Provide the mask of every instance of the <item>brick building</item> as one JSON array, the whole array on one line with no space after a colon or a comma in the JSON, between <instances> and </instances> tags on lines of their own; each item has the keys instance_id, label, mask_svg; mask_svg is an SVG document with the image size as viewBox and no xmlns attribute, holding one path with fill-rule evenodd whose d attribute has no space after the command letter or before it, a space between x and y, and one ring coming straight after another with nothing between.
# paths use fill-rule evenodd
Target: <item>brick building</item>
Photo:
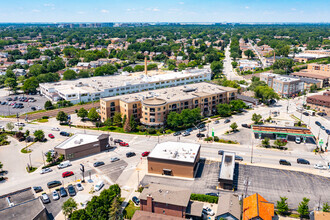
<instances>
[{"instance_id":1,"label":"brick building","mask_svg":"<svg viewBox=\"0 0 330 220\"><path fill-rule=\"evenodd\" d=\"M307 103L311 108L316 110L319 111L324 112L328 114L330 114L330 91L326 91L328 92L324 92L323 95L316 95L307 97Z\"/></svg>"},{"instance_id":2,"label":"brick building","mask_svg":"<svg viewBox=\"0 0 330 220\"><path fill-rule=\"evenodd\" d=\"M163 175L172 176L177 176L189 178L194 178L196 172L198 167L198 163L200 158L200 145L196 144L177 142L165 142L156 145L152 152L148 155L148 173Z\"/></svg>"}]
</instances>

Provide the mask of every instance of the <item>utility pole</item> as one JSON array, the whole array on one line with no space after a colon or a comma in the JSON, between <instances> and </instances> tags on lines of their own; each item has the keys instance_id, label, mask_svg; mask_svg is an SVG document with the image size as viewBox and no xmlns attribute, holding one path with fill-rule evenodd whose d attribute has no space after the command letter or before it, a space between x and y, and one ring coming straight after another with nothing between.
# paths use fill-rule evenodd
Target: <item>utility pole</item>
<instances>
[{"instance_id":1,"label":"utility pole","mask_svg":"<svg viewBox=\"0 0 330 220\"><path fill-rule=\"evenodd\" d=\"M252 138L251 143L252 146L251 151L251 165L253 162L253 140Z\"/></svg>"},{"instance_id":2,"label":"utility pole","mask_svg":"<svg viewBox=\"0 0 330 220\"><path fill-rule=\"evenodd\" d=\"M30 167L32 168L31 155L31 153L29 153L29 154Z\"/></svg>"},{"instance_id":3,"label":"utility pole","mask_svg":"<svg viewBox=\"0 0 330 220\"><path fill-rule=\"evenodd\" d=\"M137 184L137 191L139 188L139 170L137 170L137 178L138 176L137 181L138 181Z\"/></svg>"},{"instance_id":4,"label":"utility pole","mask_svg":"<svg viewBox=\"0 0 330 220\"><path fill-rule=\"evenodd\" d=\"M45 165L44 152L42 150L42 157L44 165L45 167Z\"/></svg>"},{"instance_id":5,"label":"utility pole","mask_svg":"<svg viewBox=\"0 0 330 220\"><path fill-rule=\"evenodd\" d=\"M250 185L249 176L244 180L243 186L244 184L244 198L246 198L247 197L248 187Z\"/></svg>"}]
</instances>

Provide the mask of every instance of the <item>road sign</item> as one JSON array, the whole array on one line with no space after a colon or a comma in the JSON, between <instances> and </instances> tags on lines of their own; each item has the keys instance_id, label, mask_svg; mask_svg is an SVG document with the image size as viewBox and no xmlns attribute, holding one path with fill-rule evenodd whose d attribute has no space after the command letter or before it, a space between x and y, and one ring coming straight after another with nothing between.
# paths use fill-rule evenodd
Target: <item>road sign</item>
<instances>
[{"instance_id":1,"label":"road sign","mask_svg":"<svg viewBox=\"0 0 330 220\"><path fill-rule=\"evenodd\" d=\"M321 146L325 143L324 142L322 137L319 141L319 145Z\"/></svg>"},{"instance_id":2,"label":"road sign","mask_svg":"<svg viewBox=\"0 0 330 220\"><path fill-rule=\"evenodd\" d=\"M214 137L214 129L212 127L212 137Z\"/></svg>"}]
</instances>

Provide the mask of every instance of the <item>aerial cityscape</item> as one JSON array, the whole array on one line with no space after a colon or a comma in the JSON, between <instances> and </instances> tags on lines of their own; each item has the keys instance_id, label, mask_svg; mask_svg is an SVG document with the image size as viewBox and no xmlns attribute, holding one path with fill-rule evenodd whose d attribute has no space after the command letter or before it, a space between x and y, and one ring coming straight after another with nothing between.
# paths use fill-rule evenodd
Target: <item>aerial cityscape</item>
<instances>
[{"instance_id":1,"label":"aerial cityscape","mask_svg":"<svg viewBox=\"0 0 330 220\"><path fill-rule=\"evenodd\" d=\"M90 220L94 219L173 220L181 219L204 220L330 220L330 23L330 1L262 1L258 0L242 1L215 0L197 1L192 0L146 1L79 1L45 0L1 2L0 13L0 220Z\"/></svg>"}]
</instances>

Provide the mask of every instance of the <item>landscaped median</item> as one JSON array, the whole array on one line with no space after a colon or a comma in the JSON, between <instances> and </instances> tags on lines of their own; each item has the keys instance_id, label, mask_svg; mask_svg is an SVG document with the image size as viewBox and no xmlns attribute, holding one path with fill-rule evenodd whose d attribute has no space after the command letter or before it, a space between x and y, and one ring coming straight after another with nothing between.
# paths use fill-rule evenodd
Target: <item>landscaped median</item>
<instances>
[{"instance_id":1,"label":"landscaped median","mask_svg":"<svg viewBox=\"0 0 330 220\"><path fill-rule=\"evenodd\" d=\"M213 142L223 143L230 144L239 144L239 142L231 140L221 139L217 136L213 136L215 137L209 137L204 139L204 141L210 142L208 141Z\"/></svg>"},{"instance_id":2,"label":"landscaped median","mask_svg":"<svg viewBox=\"0 0 330 220\"><path fill-rule=\"evenodd\" d=\"M32 150L28 148L35 143L37 142L32 142L32 143L21 149L21 153L31 153L32 151Z\"/></svg>"}]
</instances>

